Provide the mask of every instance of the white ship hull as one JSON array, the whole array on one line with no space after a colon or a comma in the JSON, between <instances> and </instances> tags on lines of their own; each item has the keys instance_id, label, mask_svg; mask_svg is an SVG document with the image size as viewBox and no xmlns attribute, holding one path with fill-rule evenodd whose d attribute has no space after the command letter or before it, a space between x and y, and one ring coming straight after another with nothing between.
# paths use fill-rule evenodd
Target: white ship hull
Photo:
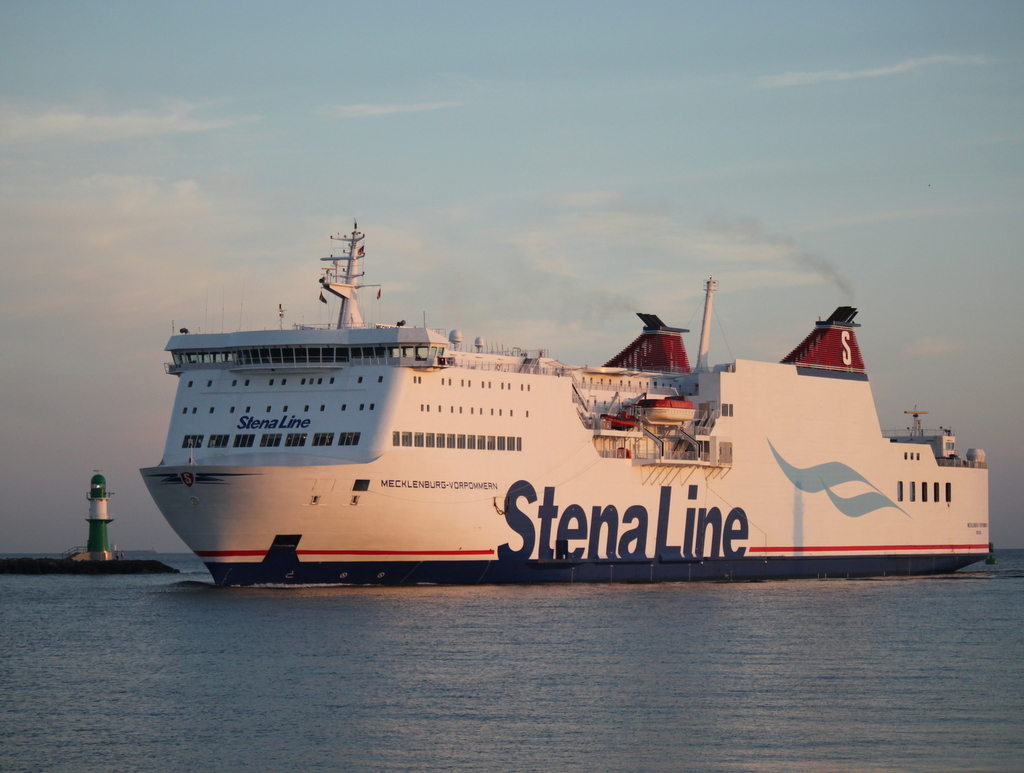
<instances>
[{"instance_id":1,"label":"white ship hull","mask_svg":"<svg viewBox=\"0 0 1024 773\"><path fill-rule=\"evenodd\" d=\"M928 448L892 443L881 435L867 382L798 374L793 366L739 361L732 372L701 374L700 392L733 404L734 416L716 420L714 440L732 443L732 462L644 458L640 432L606 433L630 454L602 456L594 441L595 431L582 425L572 398L573 378L487 372L492 388L441 386L442 380L482 374L455 368L419 375L398 367L379 386L377 409L390 418L365 458L318 464L259 464L234 458L168 465L142 470L154 498L176 532L208 565L215 578L225 583L330 582L425 582L672 579L844 575L948 571L987 554L987 469L941 465ZM393 432L522 437L522 451L392 446ZM776 456L801 471L837 463L854 471L828 488L801 490ZM928 489L928 501L896 501L899 481ZM497 378L509 385L501 417L489 415ZM867 494L875 497L870 512L847 514L839 509ZM567 540L561 556L555 556L559 534ZM297 544L271 549L284 536ZM541 512L549 489L551 511Z\"/></svg>"}]
</instances>

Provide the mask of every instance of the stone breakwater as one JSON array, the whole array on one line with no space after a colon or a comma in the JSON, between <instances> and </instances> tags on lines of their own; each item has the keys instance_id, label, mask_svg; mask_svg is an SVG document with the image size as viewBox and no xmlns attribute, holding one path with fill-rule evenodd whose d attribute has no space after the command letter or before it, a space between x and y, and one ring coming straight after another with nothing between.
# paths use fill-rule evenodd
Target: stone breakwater
<instances>
[{"instance_id":1,"label":"stone breakwater","mask_svg":"<svg viewBox=\"0 0 1024 773\"><path fill-rule=\"evenodd\" d=\"M89 575L179 573L179 570L168 566L156 560L84 561L65 559L20 557L0 559L0 574L85 574Z\"/></svg>"}]
</instances>

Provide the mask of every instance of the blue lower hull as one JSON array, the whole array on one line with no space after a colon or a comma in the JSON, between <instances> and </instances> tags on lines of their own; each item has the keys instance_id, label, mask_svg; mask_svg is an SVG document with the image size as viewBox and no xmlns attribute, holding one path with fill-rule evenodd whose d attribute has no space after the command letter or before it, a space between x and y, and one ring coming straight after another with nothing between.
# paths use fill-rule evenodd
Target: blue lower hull
<instances>
[{"instance_id":1,"label":"blue lower hull","mask_svg":"<svg viewBox=\"0 0 1024 773\"><path fill-rule=\"evenodd\" d=\"M432 561L300 562L293 547L273 547L262 562L206 563L216 584L235 586L262 585L395 585L557 582L561 583L726 581L748 581L769 579L834 578L948 573L984 559L984 555L968 554L847 556L843 557L786 557L660 561L656 559L587 561L563 560L517 562L511 561Z\"/></svg>"}]
</instances>

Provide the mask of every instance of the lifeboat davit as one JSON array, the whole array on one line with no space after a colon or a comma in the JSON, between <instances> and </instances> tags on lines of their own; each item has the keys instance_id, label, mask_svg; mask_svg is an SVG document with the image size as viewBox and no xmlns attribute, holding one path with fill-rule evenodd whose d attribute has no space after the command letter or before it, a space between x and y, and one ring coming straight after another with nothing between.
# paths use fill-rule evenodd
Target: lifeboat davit
<instances>
[{"instance_id":1,"label":"lifeboat davit","mask_svg":"<svg viewBox=\"0 0 1024 773\"><path fill-rule=\"evenodd\" d=\"M680 424L693 420L695 413L694 405L691 401L678 398L665 398L661 399L647 399L640 401L639 405L644 422L650 424Z\"/></svg>"}]
</instances>

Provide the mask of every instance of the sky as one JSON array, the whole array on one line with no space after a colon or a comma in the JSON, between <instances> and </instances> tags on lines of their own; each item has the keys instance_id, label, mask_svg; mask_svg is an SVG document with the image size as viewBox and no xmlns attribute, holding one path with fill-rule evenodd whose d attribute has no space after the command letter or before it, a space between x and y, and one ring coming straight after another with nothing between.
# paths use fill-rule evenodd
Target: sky
<instances>
[{"instance_id":1,"label":"sky","mask_svg":"<svg viewBox=\"0 0 1024 773\"><path fill-rule=\"evenodd\" d=\"M0 337L0 552L57 552L85 542L88 479L101 468L112 491L110 539L123 549L185 550L148 497L137 468L159 463L177 379L164 373L166 339L178 326L206 332L276 328L281 303L287 324L329 321L316 281L331 235L359 226L366 234L367 281L382 284L381 299L363 306L372 320L444 327L510 347L541 348L569 364L602 364L640 333L635 311L657 313L669 325L694 329L685 342L695 360L704 279L718 280L710 361L779 360L839 304L858 307L858 334L883 428L909 426L905 409L927 409L926 426L954 427L960 452L983 447L990 463L991 536L998 547L1024 548L1024 517L1016 488L1024 476L1024 352L1019 298L1024 282L1024 4L1012 2L440 2L37 2L0 3L0 313L6 334Z\"/></svg>"}]
</instances>

